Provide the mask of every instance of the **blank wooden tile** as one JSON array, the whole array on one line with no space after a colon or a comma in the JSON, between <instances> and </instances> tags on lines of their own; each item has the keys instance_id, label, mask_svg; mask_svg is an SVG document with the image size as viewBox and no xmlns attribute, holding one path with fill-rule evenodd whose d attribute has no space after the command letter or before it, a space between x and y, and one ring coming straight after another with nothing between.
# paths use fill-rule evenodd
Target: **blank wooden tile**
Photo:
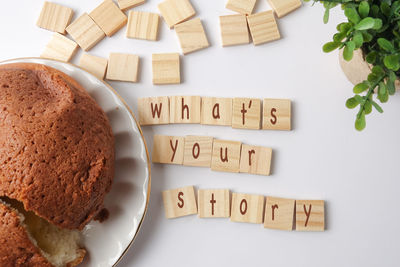
<instances>
[{"instance_id":1,"label":"blank wooden tile","mask_svg":"<svg viewBox=\"0 0 400 267\"><path fill-rule=\"evenodd\" d=\"M175 25L193 17L196 13L189 0L166 0L160 4L159 3L158 8L165 21L170 28L171 28Z\"/></svg>"},{"instance_id":2,"label":"blank wooden tile","mask_svg":"<svg viewBox=\"0 0 400 267\"><path fill-rule=\"evenodd\" d=\"M291 231L293 228L293 224L295 203L295 199L288 199L272 197L267 196L265 208L264 227L267 228L274 229Z\"/></svg>"},{"instance_id":3,"label":"blank wooden tile","mask_svg":"<svg viewBox=\"0 0 400 267\"><path fill-rule=\"evenodd\" d=\"M201 109L201 96L170 96L170 123L200 123Z\"/></svg>"},{"instance_id":4,"label":"blank wooden tile","mask_svg":"<svg viewBox=\"0 0 400 267\"><path fill-rule=\"evenodd\" d=\"M128 9L132 8L145 3L147 1L145 0L118 0L118 5L120 9L124 11Z\"/></svg>"},{"instance_id":5,"label":"blank wooden tile","mask_svg":"<svg viewBox=\"0 0 400 267\"><path fill-rule=\"evenodd\" d=\"M213 137L203 136L186 136L185 139L184 158L183 165L189 166L206 167L211 167L211 158L213 142Z\"/></svg>"},{"instance_id":6,"label":"blank wooden tile","mask_svg":"<svg viewBox=\"0 0 400 267\"><path fill-rule=\"evenodd\" d=\"M158 33L159 15L155 13L144 12L134 11L129 12L128 20L126 36L129 38L133 38L147 40L156 41Z\"/></svg>"},{"instance_id":7,"label":"blank wooden tile","mask_svg":"<svg viewBox=\"0 0 400 267\"><path fill-rule=\"evenodd\" d=\"M232 98L202 97L201 110L201 124L212 125L231 126L232 122Z\"/></svg>"},{"instance_id":8,"label":"blank wooden tile","mask_svg":"<svg viewBox=\"0 0 400 267\"><path fill-rule=\"evenodd\" d=\"M222 46L227 46L243 44L248 44L250 41L247 23L246 15L242 15L238 14L239 15L228 15L219 17L220 21L220 28L221 32Z\"/></svg>"},{"instance_id":9,"label":"blank wooden tile","mask_svg":"<svg viewBox=\"0 0 400 267\"><path fill-rule=\"evenodd\" d=\"M105 0L89 14L90 16L95 22L104 32L107 36L111 36L115 33L125 25L127 21L127 17L112 0Z\"/></svg>"},{"instance_id":10,"label":"blank wooden tile","mask_svg":"<svg viewBox=\"0 0 400 267\"><path fill-rule=\"evenodd\" d=\"M136 55L128 54L114 53L110 53L108 63L106 78L110 80L126 81L133 82L137 82L138 80L139 57Z\"/></svg>"},{"instance_id":11,"label":"blank wooden tile","mask_svg":"<svg viewBox=\"0 0 400 267\"><path fill-rule=\"evenodd\" d=\"M185 55L195 51L203 49L208 47L209 45L201 20L197 18L175 25L175 30L178 37L183 54Z\"/></svg>"},{"instance_id":12,"label":"blank wooden tile","mask_svg":"<svg viewBox=\"0 0 400 267\"><path fill-rule=\"evenodd\" d=\"M245 15L251 14L254 8L256 1L257 0L228 0L228 1L225 7L229 9Z\"/></svg>"},{"instance_id":13,"label":"blank wooden tile","mask_svg":"<svg viewBox=\"0 0 400 267\"><path fill-rule=\"evenodd\" d=\"M160 97L153 97L139 98L138 101L139 119L140 125L152 125L169 124L169 100L168 96L162 96Z\"/></svg>"},{"instance_id":14,"label":"blank wooden tile","mask_svg":"<svg viewBox=\"0 0 400 267\"><path fill-rule=\"evenodd\" d=\"M324 200L296 200L296 231L324 231L325 227L324 218L325 217L324 212Z\"/></svg>"},{"instance_id":15,"label":"blank wooden tile","mask_svg":"<svg viewBox=\"0 0 400 267\"><path fill-rule=\"evenodd\" d=\"M41 55L42 58L45 58L58 60L66 62L70 61L70 60L75 53L78 46L74 41L58 33L54 33L50 41L46 46L44 50Z\"/></svg>"},{"instance_id":16,"label":"blank wooden tile","mask_svg":"<svg viewBox=\"0 0 400 267\"><path fill-rule=\"evenodd\" d=\"M68 26L66 30L78 44L83 50L87 51L89 50L105 37L104 33L101 29L92 19L87 13L86 12Z\"/></svg>"},{"instance_id":17,"label":"blank wooden tile","mask_svg":"<svg viewBox=\"0 0 400 267\"><path fill-rule=\"evenodd\" d=\"M213 148L211 168L212 170L217 171L231 172L238 173L240 166L240 161L241 143L236 141L219 140L215 139L213 143Z\"/></svg>"},{"instance_id":18,"label":"blank wooden tile","mask_svg":"<svg viewBox=\"0 0 400 267\"><path fill-rule=\"evenodd\" d=\"M232 124L232 128L249 129L260 129L261 117L261 100L252 98L234 98L233 101Z\"/></svg>"},{"instance_id":19,"label":"blank wooden tile","mask_svg":"<svg viewBox=\"0 0 400 267\"><path fill-rule=\"evenodd\" d=\"M180 57L178 53L167 53L165 54L152 54L152 69L153 79L152 77L153 84L180 84Z\"/></svg>"},{"instance_id":20,"label":"blank wooden tile","mask_svg":"<svg viewBox=\"0 0 400 267\"><path fill-rule=\"evenodd\" d=\"M39 17L37 22L37 26L45 29L63 34L65 33L65 30L69 23L73 15L73 10L70 8L54 3L45 1L43 6Z\"/></svg>"},{"instance_id":21,"label":"blank wooden tile","mask_svg":"<svg viewBox=\"0 0 400 267\"><path fill-rule=\"evenodd\" d=\"M188 215L197 214L197 208L195 195L193 186L184 187L170 190L163 191L162 193L165 211L166 217L168 219L180 217Z\"/></svg>"},{"instance_id":22,"label":"blank wooden tile","mask_svg":"<svg viewBox=\"0 0 400 267\"><path fill-rule=\"evenodd\" d=\"M102 80L104 78L108 63L108 59L100 57L91 55L89 54L83 54L80 59L79 65L84 69L92 73L93 74L98 78Z\"/></svg>"},{"instance_id":23,"label":"blank wooden tile","mask_svg":"<svg viewBox=\"0 0 400 267\"><path fill-rule=\"evenodd\" d=\"M270 170L272 154L272 149L267 147L255 146L247 145L243 144L241 149L240 170L241 173L246 173L262 175L270 175Z\"/></svg>"},{"instance_id":24,"label":"blank wooden tile","mask_svg":"<svg viewBox=\"0 0 400 267\"><path fill-rule=\"evenodd\" d=\"M198 191L198 213L200 218L225 218L230 217L230 194L228 189L202 189Z\"/></svg>"},{"instance_id":25,"label":"blank wooden tile","mask_svg":"<svg viewBox=\"0 0 400 267\"><path fill-rule=\"evenodd\" d=\"M293 11L297 9L301 6L301 1L299 0L268 0L268 1L270 5L273 9L279 18L280 18Z\"/></svg>"},{"instance_id":26,"label":"blank wooden tile","mask_svg":"<svg viewBox=\"0 0 400 267\"><path fill-rule=\"evenodd\" d=\"M236 222L241 222L261 224L263 222L264 200L264 196L260 195L245 194L237 193L232 193L231 219L231 221Z\"/></svg>"},{"instance_id":27,"label":"blank wooden tile","mask_svg":"<svg viewBox=\"0 0 400 267\"><path fill-rule=\"evenodd\" d=\"M291 100L287 99L263 99L263 129L276 130L291 130Z\"/></svg>"},{"instance_id":28,"label":"blank wooden tile","mask_svg":"<svg viewBox=\"0 0 400 267\"><path fill-rule=\"evenodd\" d=\"M250 14L247 18L250 31L253 41L254 45L258 45L261 44L280 39L280 34L275 18L273 11L267 11L251 15Z\"/></svg>"},{"instance_id":29,"label":"blank wooden tile","mask_svg":"<svg viewBox=\"0 0 400 267\"><path fill-rule=\"evenodd\" d=\"M181 165L183 164L184 150L184 137L169 136L161 135L154 135L153 142L152 161L153 163L176 164Z\"/></svg>"}]
</instances>

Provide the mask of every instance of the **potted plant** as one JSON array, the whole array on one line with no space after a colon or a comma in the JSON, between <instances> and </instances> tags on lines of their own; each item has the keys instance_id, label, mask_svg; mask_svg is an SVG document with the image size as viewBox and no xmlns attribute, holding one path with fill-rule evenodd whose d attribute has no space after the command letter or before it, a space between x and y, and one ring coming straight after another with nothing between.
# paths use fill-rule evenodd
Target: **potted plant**
<instances>
[{"instance_id":1,"label":"potted plant","mask_svg":"<svg viewBox=\"0 0 400 267\"><path fill-rule=\"evenodd\" d=\"M365 116L371 113L374 107L378 112L382 113L383 111L378 102L383 103L387 102L390 96L395 93L400 71L400 0L310 0L316 2L321 2L325 8L325 12L323 18L324 23L328 23L330 10L340 4L348 21L336 25L338 32L333 35L333 41L326 43L323 47L323 52L330 52L336 49L342 50L340 54L344 61L341 65L347 76L352 82L356 83L353 89L355 95L346 101L346 106L351 109L359 107L355 122L355 128L360 131L364 129L366 125Z\"/></svg>"}]
</instances>

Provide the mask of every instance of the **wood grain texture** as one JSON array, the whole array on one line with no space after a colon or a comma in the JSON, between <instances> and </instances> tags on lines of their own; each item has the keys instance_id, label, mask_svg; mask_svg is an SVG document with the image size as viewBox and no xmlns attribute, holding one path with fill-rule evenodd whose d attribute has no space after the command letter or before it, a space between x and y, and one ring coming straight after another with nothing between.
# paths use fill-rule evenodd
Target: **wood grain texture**
<instances>
[{"instance_id":1,"label":"wood grain texture","mask_svg":"<svg viewBox=\"0 0 400 267\"><path fill-rule=\"evenodd\" d=\"M264 196L260 195L246 194L236 193L232 193L231 219L231 221L236 222L242 222L259 224L263 223L264 201Z\"/></svg>"},{"instance_id":2,"label":"wood grain texture","mask_svg":"<svg viewBox=\"0 0 400 267\"><path fill-rule=\"evenodd\" d=\"M257 0L228 0L226 7L227 8L234 11L245 15L252 14L256 1Z\"/></svg>"},{"instance_id":3,"label":"wood grain texture","mask_svg":"<svg viewBox=\"0 0 400 267\"><path fill-rule=\"evenodd\" d=\"M185 55L190 53L196 51L209 47L209 43L201 21L199 18L196 18L176 25L175 30L178 37L183 54Z\"/></svg>"},{"instance_id":4,"label":"wood grain texture","mask_svg":"<svg viewBox=\"0 0 400 267\"><path fill-rule=\"evenodd\" d=\"M145 3L147 1L145 0L118 0L118 5L120 9L124 11L128 9L132 8Z\"/></svg>"},{"instance_id":5,"label":"wood grain texture","mask_svg":"<svg viewBox=\"0 0 400 267\"><path fill-rule=\"evenodd\" d=\"M169 124L169 100L168 96L162 96L158 97L153 97L139 98L138 101L139 121L140 125L152 125Z\"/></svg>"},{"instance_id":6,"label":"wood grain texture","mask_svg":"<svg viewBox=\"0 0 400 267\"><path fill-rule=\"evenodd\" d=\"M165 211L166 217L168 219L180 217L188 215L197 214L197 207L195 194L193 186L184 187L170 190L163 191L162 193Z\"/></svg>"},{"instance_id":7,"label":"wood grain texture","mask_svg":"<svg viewBox=\"0 0 400 267\"><path fill-rule=\"evenodd\" d=\"M184 158L183 165L187 166L206 167L211 167L211 160L213 141L213 137L203 136L186 136L185 139Z\"/></svg>"},{"instance_id":8,"label":"wood grain texture","mask_svg":"<svg viewBox=\"0 0 400 267\"><path fill-rule=\"evenodd\" d=\"M174 164L182 165L184 156L184 137L171 136L159 135L154 135L153 140L152 161L153 163Z\"/></svg>"},{"instance_id":9,"label":"wood grain texture","mask_svg":"<svg viewBox=\"0 0 400 267\"><path fill-rule=\"evenodd\" d=\"M270 175L271 163L272 153L272 149L267 147L255 146L248 145L242 144L240 164L240 173L247 173L261 175Z\"/></svg>"},{"instance_id":10,"label":"wood grain texture","mask_svg":"<svg viewBox=\"0 0 400 267\"><path fill-rule=\"evenodd\" d=\"M169 27L171 28L175 25L189 19L195 15L196 13L194 9L189 0L166 0L160 4L159 3L158 8L162 16Z\"/></svg>"},{"instance_id":11,"label":"wood grain texture","mask_svg":"<svg viewBox=\"0 0 400 267\"><path fill-rule=\"evenodd\" d=\"M80 59L79 66L95 75L98 78L102 80L104 78L108 63L108 59L100 57L91 55L89 54L82 54L81 58Z\"/></svg>"},{"instance_id":12,"label":"wood grain texture","mask_svg":"<svg viewBox=\"0 0 400 267\"><path fill-rule=\"evenodd\" d=\"M242 15L238 14L239 15L228 15L219 17L222 43L222 46L228 46L244 44L248 44L250 41L248 28L246 15Z\"/></svg>"},{"instance_id":13,"label":"wood grain texture","mask_svg":"<svg viewBox=\"0 0 400 267\"><path fill-rule=\"evenodd\" d=\"M103 31L107 36L111 36L114 34L126 24L127 20L126 16L112 0L105 0L89 14L90 16L95 22Z\"/></svg>"},{"instance_id":14,"label":"wood grain texture","mask_svg":"<svg viewBox=\"0 0 400 267\"><path fill-rule=\"evenodd\" d=\"M296 200L296 231L325 231L325 217L324 200Z\"/></svg>"},{"instance_id":15,"label":"wood grain texture","mask_svg":"<svg viewBox=\"0 0 400 267\"><path fill-rule=\"evenodd\" d=\"M270 130L291 130L291 99L263 99L263 124L262 128Z\"/></svg>"},{"instance_id":16,"label":"wood grain texture","mask_svg":"<svg viewBox=\"0 0 400 267\"><path fill-rule=\"evenodd\" d=\"M278 18L280 18L299 8L301 5L301 1L299 0L268 0L268 2L277 15Z\"/></svg>"},{"instance_id":17,"label":"wood grain texture","mask_svg":"<svg viewBox=\"0 0 400 267\"><path fill-rule=\"evenodd\" d=\"M73 56L76 52L78 45L72 40L64 36L59 33L54 33L51 39L45 48L41 55L42 58L52 59L59 60L64 62L68 62Z\"/></svg>"},{"instance_id":18,"label":"wood grain texture","mask_svg":"<svg viewBox=\"0 0 400 267\"><path fill-rule=\"evenodd\" d=\"M196 123L200 123L201 109L201 96L170 96L170 123L188 123L192 124Z\"/></svg>"},{"instance_id":19,"label":"wood grain texture","mask_svg":"<svg viewBox=\"0 0 400 267\"><path fill-rule=\"evenodd\" d=\"M233 98L232 126L233 128L244 129L260 129L261 119L261 100L253 98Z\"/></svg>"},{"instance_id":20,"label":"wood grain texture","mask_svg":"<svg viewBox=\"0 0 400 267\"><path fill-rule=\"evenodd\" d=\"M137 55L117 53L110 53L108 63L106 78L109 80L125 81L132 82L138 82L139 57Z\"/></svg>"},{"instance_id":21,"label":"wood grain texture","mask_svg":"<svg viewBox=\"0 0 400 267\"><path fill-rule=\"evenodd\" d=\"M228 98L206 97L202 97L201 108L201 124L208 125L232 126L232 98Z\"/></svg>"},{"instance_id":22,"label":"wood grain texture","mask_svg":"<svg viewBox=\"0 0 400 267\"><path fill-rule=\"evenodd\" d=\"M66 28L70 22L73 15L73 11L71 8L51 2L45 1L42 8L41 12L36 24L38 27L63 34L64 34Z\"/></svg>"},{"instance_id":23,"label":"wood grain texture","mask_svg":"<svg viewBox=\"0 0 400 267\"><path fill-rule=\"evenodd\" d=\"M241 142L224 140L219 140L215 139L213 143L213 147L211 167L212 170L217 171L229 172L238 173L240 168L240 160L241 146Z\"/></svg>"},{"instance_id":24,"label":"wood grain texture","mask_svg":"<svg viewBox=\"0 0 400 267\"><path fill-rule=\"evenodd\" d=\"M101 29L92 19L87 13L84 13L67 27L66 30L78 44L83 50L87 51L89 50L105 37L104 33Z\"/></svg>"},{"instance_id":25,"label":"wood grain texture","mask_svg":"<svg viewBox=\"0 0 400 267\"><path fill-rule=\"evenodd\" d=\"M167 53L163 54L152 54L152 69L153 79L152 77L153 84L159 84L157 85L166 84L178 84L181 82L180 75L180 57L178 53Z\"/></svg>"},{"instance_id":26,"label":"wood grain texture","mask_svg":"<svg viewBox=\"0 0 400 267\"><path fill-rule=\"evenodd\" d=\"M253 41L254 45L258 45L272 41L280 39L280 34L275 18L273 10L267 11L251 15L250 14L247 18L250 31Z\"/></svg>"},{"instance_id":27,"label":"wood grain texture","mask_svg":"<svg viewBox=\"0 0 400 267\"><path fill-rule=\"evenodd\" d=\"M136 11L130 11L129 13L127 26L126 37L153 41L157 40L158 33L159 15L155 13Z\"/></svg>"},{"instance_id":28,"label":"wood grain texture","mask_svg":"<svg viewBox=\"0 0 400 267\"><path fill-rule=\"evenodd\" d=\"M271 197L267 196L265 208L264 226L265 228L283 230L290 231L293 229L293 225L295 205L295 199L287 199L283 198Z\"/></svg>"},{"instance_id":29,"label":"wood grain texture","mask_svg":"<svg viewBox=\"0 0 400 267\"><path fill-rule=\"evenodd\" d=\"M198 213L200 218L226 218L230 217L230 191L227 189L199 189L198 192Z\"/></svg>"}]
</instances>

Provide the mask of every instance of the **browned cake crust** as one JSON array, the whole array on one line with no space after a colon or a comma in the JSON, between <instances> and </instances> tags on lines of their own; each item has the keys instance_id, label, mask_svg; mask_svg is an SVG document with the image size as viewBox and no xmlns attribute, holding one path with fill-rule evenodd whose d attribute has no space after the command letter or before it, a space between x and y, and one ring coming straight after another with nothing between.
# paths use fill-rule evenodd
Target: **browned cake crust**
<instances>
[{"instance_id":1,"label":"browned cake crust","mask_svg":"<svg viewBox=\"0 0 400 267\"><path fill-rule=\"evenodd\" d=\"M0 242L1 246L0 253L0 266L5 267L18 267L22 266L27 267L50 267L52 266L42 255L39 250L31 241L25 228L21 224L21 219L16 211L1 203L0 204Z\"/></svg>"},{"instance_id":2,"label":"browned cake crust","mask_svg":"<svg viewBox=\"0 0 400 267\"><path fill-rule=\"evenodd\" d=\"M43 65L27 63L0 65L0 195L19 200L24 204L26 210L31 211L60 227L71 229L82 229L102 208L105 195L110 189L114 174L114 138L107 118L99 106L75 80L59 71Z\"/></svg>"}]
</instances>

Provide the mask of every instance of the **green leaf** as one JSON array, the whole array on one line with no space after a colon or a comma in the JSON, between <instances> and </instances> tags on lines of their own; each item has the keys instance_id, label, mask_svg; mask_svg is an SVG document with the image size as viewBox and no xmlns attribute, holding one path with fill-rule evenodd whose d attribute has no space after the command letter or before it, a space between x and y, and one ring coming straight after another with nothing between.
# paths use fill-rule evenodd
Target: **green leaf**
<instances>
[{"instance_id":1,"label":"green leaf","mask_svg":"<svg viewBox=\"0 0 400 267\"><path fill-rule=\"evenodd\" d=\"M391 95L395 94L396 89L395 86L395 82L397 78L396 75L393 71L389 71L389 77L387 81L387 86L389 94Z\"/></svg>"},{"instance_id":2,"label":"green leaf","mask_svg":"<svg viewBox=\"0 0 400 267\"><path fill-rule=\"evenodd\" d=\"M358 101L354 98L356 97L352 97L352 98L347 99L346 103L346 107L350 109L352 109L356 107L358 105L359 105Z\"/></svg>"},{"instance_id":3,"label":"green leaf","mask_svg":"<svg viewBox=\"0 0 400 267\"><path fill-rule=\"evenodd\" d=\"M367 17L363 19L362 19L359 23L355 25L355 29L358 30L367 30L373 28L375 24L375 19L374 19L371 17Z\"/></svg>"},{"instance_id":4,"label":"green leaf","mask_svg":"<svg viewBox=\"0 0 400 267\"><path fill-rule=\"evenodd\" d=\"M374 22L374 26L371 28L375 30L379 30L381 31L385 29L381 29L382 27L382 20L378 18L379 19L375 19ZM387 24L386 26L388 26Z\"/></svg>"},{"instance_id":5,"label":"green leaf","mask_svg":"<svg viewBox=\"0 0 400 267\"><path fill-rule=\"evenodd\" d=\"M378 98L382 104L383 103L384 103L388 101L388 91L386 85L382 82L380 82L378 88Z\"/></svg>"},{"instance_id":6,"label":"green leaf","mask_svg":"<svg viewBox=\"0 0 400 267\"><path fill-rule=\"evenodd\" d=\"M391 70L395 71L399 70L400 67L399 56L395 55L389 55L384 57L384 63L385 67L386 67Z\"/></svg>"},{"instance_id":7,"label":"green leaf","mask_svg":"<svg viewBox=\"0 0 400 267\"><path fill-rule=\"evenodd\" d=\"M389 5L387 4L389 3L383 2L382 2L380 6L380 8L383 14L387 17L389 17L391 13L391 9Z\"/></svg>"},{"instance_id":8,"label":"green leaf","mask_svg":"<svg viewBox=\"0 0 400 267\"><path fill-rule=\"evenodd\" d=\"M359 94L365 91L369 88L368 84L364 83L366 82L362 82L354 86L353 91L355 94Z\"/></svg>"},{"instance_id":9,"label":"green leaf","mask_svg":"<svg viewBox=\"0 0 400 267\"><path fill-rule=\"evenodd\" d=\"M385 72L381 66L377 65L372 68L372 73L373 73L378 76L384 76L385 74Z\"/></svg>"},{"instance_id":10,"label":"green leaf","mask_svg":"<svg viewBox=\"0 0 400 267\"><path fill-rule=\"evenodd\" d=\"M355 123L355 127L358 131L362 131L366 126L365 116L365 112L364 111L358 116L357 117Z\"/></svg>"},{"instance_id":11,"label":"green leaf","mask_svg":"<svg viewBox=\"0 0 400 267\"><path fill-rule=\"evenodd\" d=\"M368 81L372 84L376 83L377 81L378 83L379 78L376 74L372 73L371 72L368 76Z\"/></svg>"},{"instance_id":12,"label":"green leaf","mask_svg":"<svg viewBox=\"0 0 400 267\"><path fill-rule=\"evenodd\" d=\"M371 9L370 14L371 12L373 17L378 17L379 13L380 13L380 9L379 6L378 6L374 4L374 5L371 6Z\"/></svg>"},{"instance_id":13,"label":"green leaf","mask_svg":"<svg viewBox=\"0 0 400 267\"><path fill-rule=\"evenodd\" d=\"M384 38L379 38L378 37L377 42L381 49L386 50L384 51L390 52L394 51L394 47L392 43L386 39Z\"/></svg>"},{"instance_id":14,"label":"green leaf","mask_svg":"<svg viewBox=\"0 0 400 267\"><path fill-rule=\"evenodd\" d=\"M339 33L334 34L333 38L334 42L339 42L337 43L341 44L341 41L346 37L346 33L339 32Z\"/></svg>"},{"instance_id":15,"label":"green leaf","mask_svg":"<svg viewBox=\"0 0 400 267\"><path fill-rule=\"evenodd\" d=\"M364 43L365 42L369 42L373 39L373 35L370 34L366 32L361 33L363 34Z\"/></svg>"},{"instance_id":16,"label":"green leaf","mask_svg":"<svg viewBox=\"0 0 400 267\"><path fill-rule=\"evenodd\" d=\"M345 8L344 12L345 16L349 19L348 20L354 24L356 24L360 22L360 17L357 12L354 8Z\"/></svg>"},{"instance_id":17,"label":"green leaf","mask_svg":"<svg viewBox=\"0 0 400 267\"><path fill-rule=\"evenodd\" d=\"M338 28L339 32L344 33L348 34L346 33L351 29L352 25L353 24L346 22L348 23L342 23L338 25L339 29Z\"/></svg>"},{"instance_id":18,"label":"green leaf","mask_svg":"<svg viewBox=\"0 0 400 267\"><path fill-rule=\"evenodd\" d=\"M329 20L329 18L330 8L326 8L324 13L323 20L324 24L327 24Z\"/></svg>"},{"instance_id":19,"label":"green leaf","mask_svg":"<svg viewBox=\"0 0 400 267\"><path fill-rule=\"evenodd\" d=\"M371 101L372 104L379 113L383 113L383 109L379 106L379 104L374 101Z\"/></svg>"},{"instance_id":20,"label":"green leaf","mask_svg":"<svg viewBox=\"0 0 400 267\"><path fill-rule=\"evenodd\" d=\"M365 113L366 114L370 114L372 111L372 105L370 101L371 100L367 100L365 103L364 107Z\"/></svg>"},{"instance_id":21,"label":"green leaf","mask_svg":"<svg viewBox=\"0 0 400 267\"><path fill-rule=\"evenodd\" d=\"M374 64L376 60L377 52L375 51L373 51L369 53L368 54L366 57L366 61L370 64Z\"/></svg>"},{"instance_id":22,"label":"green leaf","mask_svg":"<svg viewBox=\"0 0 400 267\"><path fill-rule=\"evenodd\" d=\"M329 42L325 44L324 44L323 48L323 52L327 53L332 51L338 48L341 44L340 42Z\"/></svg>"},{"instance_id":23,"label":"green leaf","mask_svg":"<svg viewBox=\"0 0 400 267\"><path fill-rule=\"evenodd\" d=\"M357 31L354 33L353 40L355 44L355 48L357 49L361 47L363 43L363 36L361 32Z\"/></svg>"},{"instance_id":24,"label":"green leaf","mask_svg":"<svg viewBox=\"0 0 400 267\"><path fill-rule=\"evenodd\" d=\"M355 48L355 43L352 41L348 41L350 42L347 42L343 52L343 57L346 61L350 61L353 57L353 52Z\"/></svg>"},{"instance_id":25,"label":"green leaf","mask_svg":"<svg viewBox=\"0 0 400 267\"><path fill-rule=\"evenodd\" d=\"M360 13L361 18L363 18L367 17L369 13L370 7L368 3L368 1L362 1L359 6L358 9L359 15Z\"/></svg>"}]
</instances>

